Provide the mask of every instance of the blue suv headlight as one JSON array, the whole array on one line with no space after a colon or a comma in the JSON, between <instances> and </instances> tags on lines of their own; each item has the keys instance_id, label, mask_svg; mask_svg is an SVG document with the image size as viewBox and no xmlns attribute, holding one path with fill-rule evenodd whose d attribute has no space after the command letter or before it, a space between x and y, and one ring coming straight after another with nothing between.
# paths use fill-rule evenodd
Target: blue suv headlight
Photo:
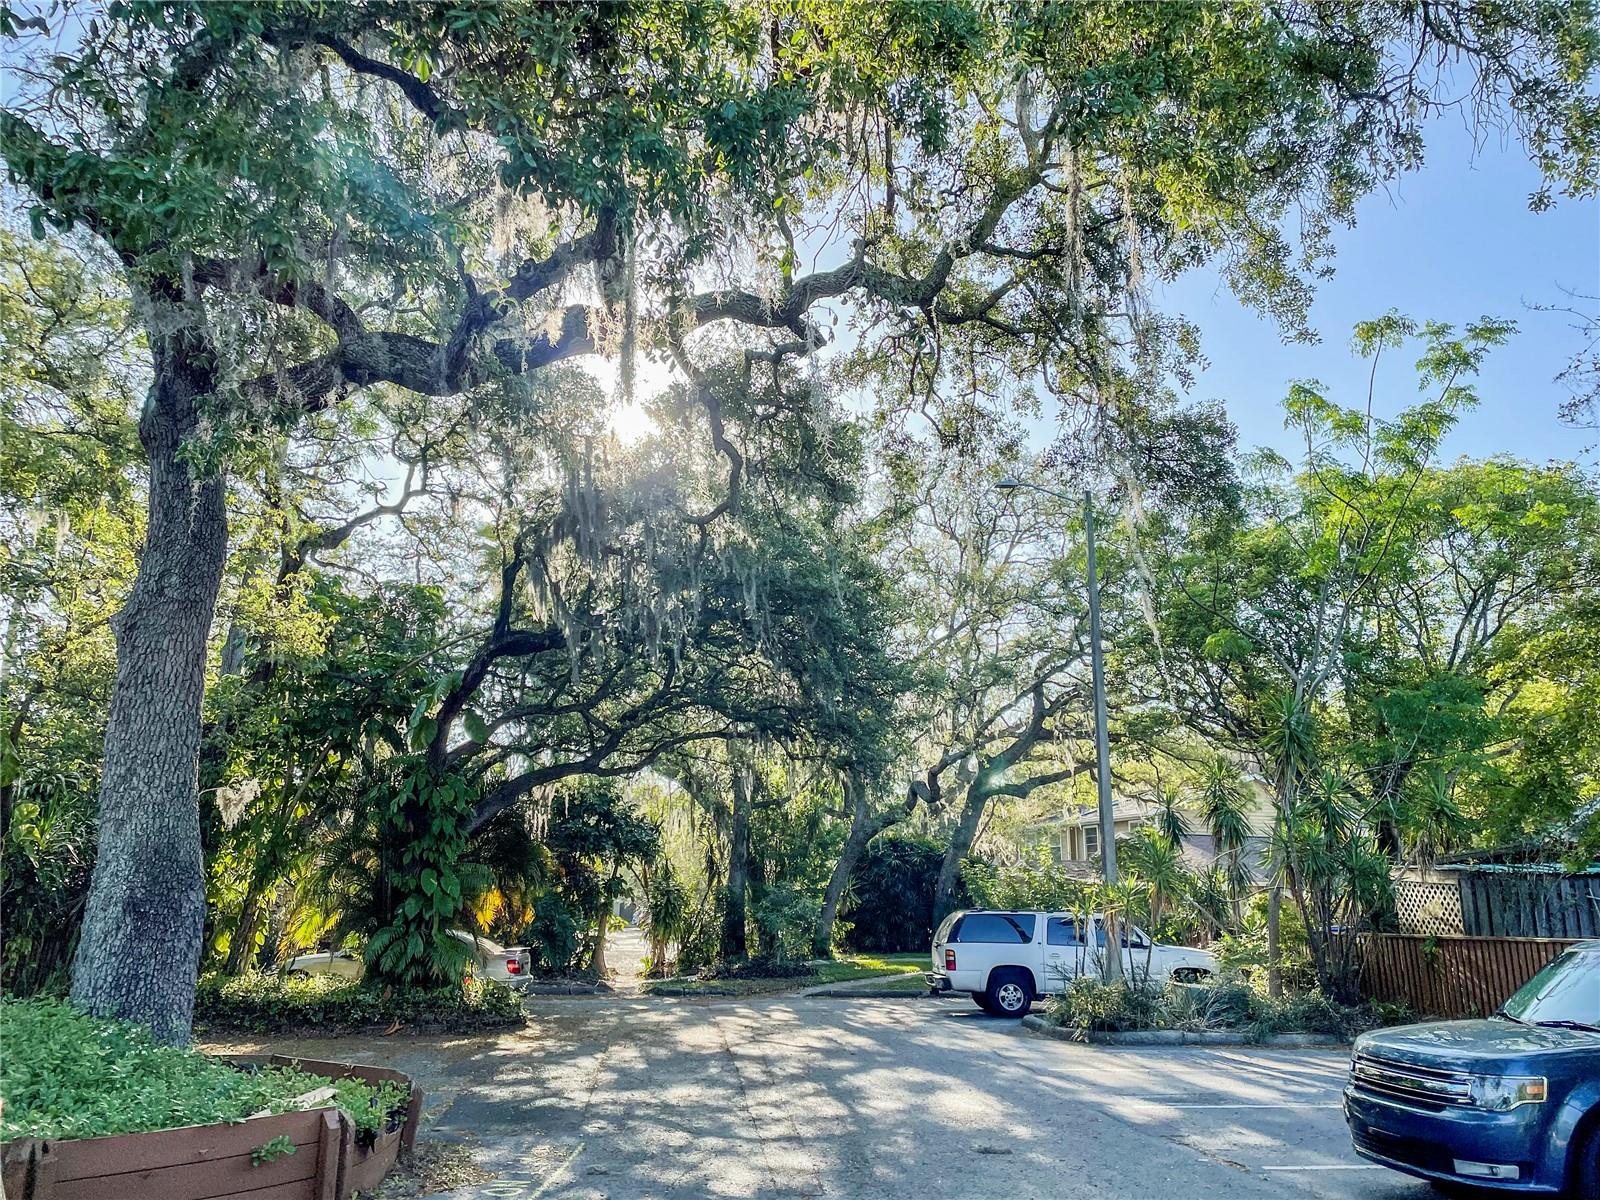
<instances>
[{"instance_id":1,"label":"blue suv headlight","mask_svg":"<svg viewBox=\"0 0 1600 1200\"><path fill-rule=\"evenodd\" d=\"M1546 1078L1541 1076L1507 1076L1474 1074L1470 1082L1470 1096L1474 1106L1490 1111L1508 1111L1525 1104L1540 1104L1546 1101L1548 1093Z\"/></svg>"}]
</instances>

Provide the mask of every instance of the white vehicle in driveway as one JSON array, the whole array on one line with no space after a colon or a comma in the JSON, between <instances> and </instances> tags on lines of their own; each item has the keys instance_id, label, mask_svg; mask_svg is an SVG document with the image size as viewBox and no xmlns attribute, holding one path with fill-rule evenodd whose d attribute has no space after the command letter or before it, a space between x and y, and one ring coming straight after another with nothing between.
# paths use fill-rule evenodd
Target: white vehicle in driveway
<instances>
[{"instance_id":1,"label":"white vehicle in driveway","mask_svg":"<svg viewBox=\"0 0 1600 1200\"><path fill-rule=\"evenodd\" d=\"M974 910L951 913L939 926L934 936L929 984L936 991L967 991L984 1010L998 1016L1022 1016L1037 997L1063 990L1070 978L1100 974L1106 938L1100 917L1085 918L1073 913ZM1215 957L1205 951L1156 943L1135 925L1122 929L1123 974L1130 980L1147 979L1157 983L1194 981L1217 972Z\"/></svg>"},{"instance_id":2,"label":"white vehicle in driveway","mask_svg":"<svg viewBox=\"0 0 1600 1200\"><path fill-rule=\"evenodd\" d=\"M359 955L349 950L327 950L295 957L284 964L284 971L291 976L304 977L314 975L333 975L347 979L359 979L364 971L364 963Z\"/></svg>"},{"instance_id":3,"label":"white vehicle in driveway","mask_svg":"<svg viewBox=\"0 0 1600 1200\"><path fill-rule=\"evenodd\" d=\"M528 982L531 968L531 951L523 946L505 947L485 937L458 930L451 930L448 935L465 943L471 948L476 970L482 976L509 986L518 987Z\"/></svg>"},{"instance_id":4,"label":"white vehicle in driveway","mask_svg":"<svg viewBox=\"0 0 1600 1200\"><path fill-rule=\"evenodd\" d=\"M474 970L478 975L512 987L522 986L529 981L531 969L531 954L527 947L505 947L485 937L460 930L450 930L447 935L467 945L470 951ZM364 972L364 962L359 954L349 950L336 950L304 955L291 959L284 967L285 972L293 976L334 975L348 979L359 979Z\"/></svg>"}]
</instances>

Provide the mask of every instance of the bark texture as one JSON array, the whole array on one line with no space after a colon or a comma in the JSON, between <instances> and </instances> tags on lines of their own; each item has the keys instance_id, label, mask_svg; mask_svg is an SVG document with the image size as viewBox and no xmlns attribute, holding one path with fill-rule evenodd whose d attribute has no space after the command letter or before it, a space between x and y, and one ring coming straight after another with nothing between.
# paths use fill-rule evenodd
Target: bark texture
<instances>
[{"instance_id":1,"label":"bark texture","mask_svg":"<svg viewBox=\"0 0 1600 1200\"><path fill-rule=\"evenodd\" d=\"M146 298L155 377L138 428L150 465L148 534L128 602L113 621L118 666L105 740L98 820L98 853L73 973L72 1000L88 1012L142 1021L163 1041L181 1045L189 1036L205 914L197 778L207 643L226 554L225 479L220 471L196 472L183 455L200 425L202 399L215 389L214 357L199 317L176 294Z\"/></svg>"},{"instance_id":2,"label":"bark texture","mask_svg":"<svg viewBox=\"0 0 1600 1200\"><path fill-rule=\"evenodd\" d=\"M831 957L833 929L848 882L867 843L883 826L871 819L867 788L858 778L848 777L845 786L851 809L851 825L839 858L835 864L826 887L813 939L813 954L818 957Z\"/></svg>"},{"instance_id":3,"label":"bark texture","mask_svg":"<svg viewBox=\"0 0 1600 1200\"><path fill-rule=\"evenodd\" d=\"M951 836L936 883L934 902L933 922L935 926L954 909L957 890L960 884L961 864L970 852L991 795L981 784L982 775L969 784L961 811Z\"/></svg>"},{"instance_id":4,"label":"bark texture","mask_svg":"<svg viewBox=\"0 0 1600 1200\"><path fill-rule=\"evenodd\" d=\"M749 858L749 823L751 799L751 782L748 765L736 760L732 772L732 812L723 927L721 941L721 958L725 961L737 961L748 958L746 900Z\"/></svg>"}]
</instances>

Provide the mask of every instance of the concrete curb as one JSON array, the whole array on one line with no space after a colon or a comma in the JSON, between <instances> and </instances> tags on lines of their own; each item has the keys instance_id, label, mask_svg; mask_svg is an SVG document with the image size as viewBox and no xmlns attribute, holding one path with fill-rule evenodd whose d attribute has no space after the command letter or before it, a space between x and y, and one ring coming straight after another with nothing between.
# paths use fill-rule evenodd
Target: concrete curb
<instances>
[{"instance_id":1,"label":"concrete curb","mask_svg":"<svg viewBox=\"0 0 1600 1200\"><path fill-rule=\"evenodd\" d=\"M1029 1015L1022 1019L1021 1026L1038 1035L1058 1040L1099 1045L1125 1045L1129 1046L1174 1045L1247 1046L1290 1048L1347 1048L1351 1044L1336 1034L1292 1033L1271 1034L1258 1038L1251 1038L1235 1031L1146 1030L1121 1032L1091 1032L1081 1035L1075 1031L1051 1025L1041 1016Z\"/></svg>"},{"instance_id":2,"label":"concrete curb","mask_svg":"<svg viewBox=\"0 0 1600 1200\"><path fill-rule=\"evenodd\" d=\"M721 988L682 988L668 984L651 987L643 994L671 998L714 997L731 997L753 999L768 996L822 996L826 998L918 998L917 994L901 991L873 990L869 985L880 984L885 980L910 978L920 972L907 972L865 977L857 981L844 981L828 984L809 984L791 989L775 989L753 992L740 991L733 987Z\"/></svg>"},{"instance_id":3,"label":"concrete curb","mask_svg":"<svg viewBox=\"0 0 1600 1200\"><path fill-rule=\"evenodd\" d=\"M615 991L608 983L586 983L574 981L569 982L531 983L516 989L518 995L523 997L577 995L609 995Z\"/></svg>"}]
</instances>

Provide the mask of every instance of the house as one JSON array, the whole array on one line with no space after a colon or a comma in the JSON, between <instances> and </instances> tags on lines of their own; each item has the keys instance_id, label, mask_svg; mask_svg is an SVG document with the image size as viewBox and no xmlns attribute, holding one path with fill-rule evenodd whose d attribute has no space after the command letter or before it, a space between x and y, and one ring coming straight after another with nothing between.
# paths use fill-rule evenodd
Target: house
<instances>
[{"instance_id":1,"label":"house","mask_svg":"<svg viewBox=\"0 0 1600 1200\"><path fill-rule=\"evenodd\" d=\"M1031 845L1047 852L1052 863L1068 866L1070 872L1092 879L1101 852L1101 835L1098 806L1068 806L1059 813L1029 826L1026 832ZM1246 856L1254 868L1264 859L1273 823L1272 799L1264 786L1256 785L1251 789L1255 800L1249 816L1253 833L1246 843ZM1159 820L1160 806L1135 797L1113 796L1113 816L1117 839L1122 839ZM1191 811L1186 813L1191 830L1181 849L1189 867L1205 870L1216 857L1214 840Z\"/></svg>"}]
</instances>

